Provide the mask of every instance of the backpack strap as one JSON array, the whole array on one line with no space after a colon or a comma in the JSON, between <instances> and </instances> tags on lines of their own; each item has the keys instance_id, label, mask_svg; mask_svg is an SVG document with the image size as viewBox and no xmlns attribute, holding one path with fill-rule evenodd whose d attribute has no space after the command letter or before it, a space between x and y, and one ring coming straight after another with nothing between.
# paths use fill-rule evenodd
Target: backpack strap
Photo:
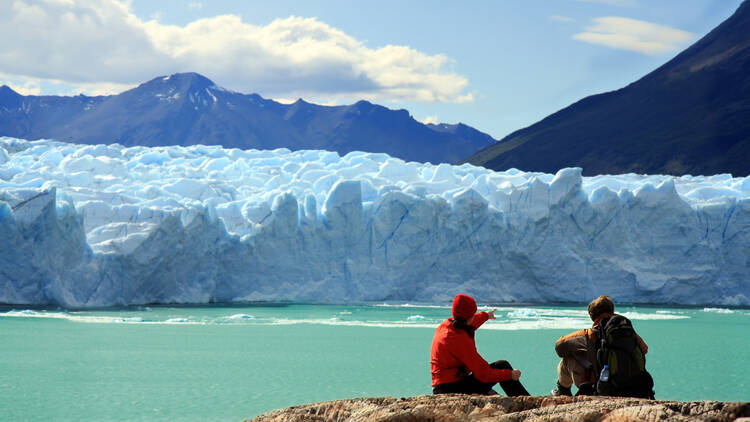
<instances>
[{"instance_id":1,"label":"backpack strap","mask_svg":"<svg viewBox=\"0 0 750 422\"><path fill-rule=\"evenodd\" d=\"M607 351L606 348L606 325L609 321L611 317L605 317L599 321L599 323L593 329L595 335L596 361L594 366L595 370L594 376L598 378L598 375L606 362Z\"/></svg>"}]
</instances>

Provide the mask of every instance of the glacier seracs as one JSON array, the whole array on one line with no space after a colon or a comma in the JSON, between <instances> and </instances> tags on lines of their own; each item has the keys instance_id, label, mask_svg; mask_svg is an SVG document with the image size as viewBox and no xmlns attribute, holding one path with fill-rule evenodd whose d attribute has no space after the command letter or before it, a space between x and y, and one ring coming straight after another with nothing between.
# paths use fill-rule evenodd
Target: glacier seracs
<instances>
[{"instance_id":1,"label":"glacier seracs","mask_svg":"<svg viewBox=\"0 0 750 422\"><path fill-rule=\"evenodd\" d=\"M618 302L692 304L750 305L750 178L634 175L582 177L580 169L562 169L555 175L514 170L495 172L470 165L454 166L406 162L381 154L355 152L342 156L328 151L246 151L201 145L150 148L113 145L85 145L0 138L0 303L86 307L155 303L198 303L269 300L319 302L381 301L444 302L458 292L470 293L483 302L585 302L600 294L611 294Z\"/></svg>"}]
</instances>

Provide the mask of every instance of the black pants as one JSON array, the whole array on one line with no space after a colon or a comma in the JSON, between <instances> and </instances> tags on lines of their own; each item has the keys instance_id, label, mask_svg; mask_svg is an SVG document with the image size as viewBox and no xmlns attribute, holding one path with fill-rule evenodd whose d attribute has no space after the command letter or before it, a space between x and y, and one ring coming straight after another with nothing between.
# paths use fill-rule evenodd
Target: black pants
<instances>
[{"instance_id":1,"label":"black pants","mask_svg":"<svg viewBox=\"0 0 750 422\"><path fill-rule=\"evenodd\" d=\"M479 381L471 374L461 380L456 382L438 385L433 388L433 394L461 393L466 394L487 394L496 383L484 383ZM530 395L519 381L510 380L498 383L507 396L526 396ZM513 369L511 365L505 360L501 360L491 363L490 367L497 369Z\"/></svg>"}]
</instances>

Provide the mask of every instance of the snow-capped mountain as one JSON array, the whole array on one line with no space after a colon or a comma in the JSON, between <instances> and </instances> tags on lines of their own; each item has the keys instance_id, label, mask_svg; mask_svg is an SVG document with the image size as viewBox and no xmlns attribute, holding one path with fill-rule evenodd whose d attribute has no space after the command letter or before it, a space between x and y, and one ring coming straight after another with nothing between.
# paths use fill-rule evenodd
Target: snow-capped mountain
<instances>
[{"instance_id":1,"label":"snow-capped mountain","mask_svg":"<svg viewBox=\"0 0 750 422\"><path fill-rule=\"evenodd\" d=\"M152 146L204 144L243 149L325 149L344 154L353 151L381 152L410 161L441 163L452 163L496 141L490 136L462 124L460 131L425 125L413 119L406 110L394 110L364 101L344 106L320 106L300 100L292 104L284 104L263 98L256 94L247 95L220 88L210 80L196 73L182 73L156 78L118 95L94 97L22 96L6 86L0 87L0 135L29 139L49 139L88 144L118 143L127 146Z\"/></svg>"}]
</instances>

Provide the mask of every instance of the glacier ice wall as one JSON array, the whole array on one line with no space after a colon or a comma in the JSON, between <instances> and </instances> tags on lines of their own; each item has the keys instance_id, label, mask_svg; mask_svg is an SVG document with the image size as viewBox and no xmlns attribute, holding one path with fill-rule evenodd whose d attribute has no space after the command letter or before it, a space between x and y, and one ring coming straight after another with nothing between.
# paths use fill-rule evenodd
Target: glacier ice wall
<instances>
[{"instance_id":1,"label":"glacier ice wall","mask_svg":"<svg viewBox=\"0 0 750 422\"><path fill-rule=\"evenodd\" d=\"M84 145L0 138L0 304L57 304L68 308L151 303L199 303L268 300L323 302L372 301L447 301L457 292L473 293L481 302L585 302L600 294L610 294L619 302L697 304L750 305L750 178L628 175L582 178L580 169L563 169L555 175L517 171L496 172L469 165L456 166L409 163L381 154L353 152L343 157L327 151L246 151L209 146L145 148L115 145Z\"/></svg>"}]
</instances>

